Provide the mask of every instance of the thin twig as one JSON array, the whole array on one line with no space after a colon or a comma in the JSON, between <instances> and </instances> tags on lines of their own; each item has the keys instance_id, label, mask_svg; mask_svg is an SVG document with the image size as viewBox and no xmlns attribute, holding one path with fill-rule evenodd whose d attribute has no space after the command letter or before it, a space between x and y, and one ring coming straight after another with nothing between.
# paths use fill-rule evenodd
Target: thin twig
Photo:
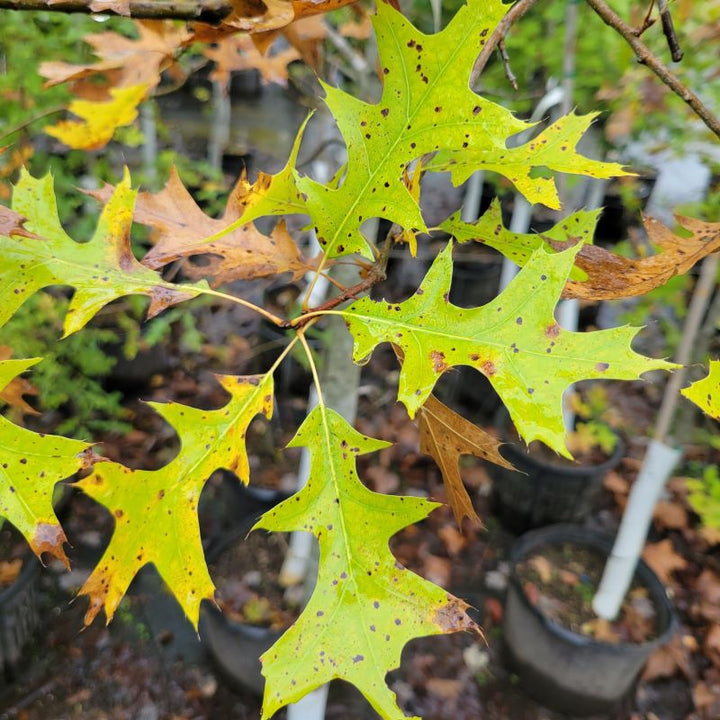
<instances>
[{"instance_id":1,"label":"thin twig","mask_svg":"<svg viewBox=\"0 0 720 720\"><path fill-rule=\"evenodd\" d=\"M215 24L226 18L233 10L231 0L142 0L129 0L128 4L131 17L139 19L167 19L192 20ZM22 11L52 11L68 13L101 14L107 14L110 10L104 10L98 13L91 8L93 0L0 0L0 9L8 9Z\"/></svg>"},{"instance_id":2,"label":"thin twig","mask_svg":"<svg viewBox=\"0 0 720 720\"><path fill-rule=\"evenodd\" d=\"M656 20L652 16L651 18L655 3L655 0L651 0L650 4L647 11L646 15L641 26L633 31L633 33L636 37L640 37L648 28L655 24Z\"/></svg>"},{"instance_id":3,"label":"thin twig","mask_svg":"<svg viewBox=\"0 0 720 720\"><path fill-rule=\"evenodd\" d=\"M30 118L17 125L0 135L0 141L3 141L10 136L19 132L36 122L66 109L66 105L59 105L46 110L41 113Z\"/></svg>"},{"instance_id":4,"label":"thin twig","mask_svg":"<svg viewBox=\"0 0 720 720\"><path fill-rule=\"evenodd\" d=\"M507 13L500 22L487 40L474 65L469 81L470 87L474 86L479 76L486 65L498 43L504 39L507 33L514 23L518 21L539 0L519 0Z\"/></svg>"},{"instance_id":5,"label":"thin twig","mask_svg":"<svg viewBox=\"0 0 720 720\"><path fill-rule=\"evenodd\" d=\"M658 6L664 35L665 35L671 55L673 61L678 62L682 60L684 54L680 46L678 38L675 31L671 14L666 0L658 0Z\"/></svg>"},{"instance_id":6,"label":"thin twig","mask_svg":"<svg viewBox=\"0 0 720 720\"><path fill-rule=\"evenodd\" d=\"M305 310L303 314L285 323L283 327L300 329L304 327L311 318L329 311L346 301L354 298L367 291L379 282L385 279L387 266L395 240L391 227L386 237L384 245L376 261L369 269L365 278L352 286L345 288L342 292L319 305Z\"/></svg>"},{"instance_id":7,"label":"thin twig","mask_svg":"<svg viewBox=\"0 0 720 720\"><path fill-rule=\"evenodd\" d=\"M500 40L498 43L498 50L502 60L506 77L515 91L519 90L516 77L513 72L510 64L510 60L504 40Z\"/></svg>"},{"instance_id":8,"label":"thin twig","mask_svg":"<svg viewBox=\"0 0 720 720\"><path fill-rule=\"evenodd\" d=\"M623 21L607 4L604 0L586 0L587 4L601 17L606 24L614 29L624 38L634 51L638 60L652 70L661 81L689 105L695 113L716 136L720 139L720 121L700 99L697 95L684 85L682 81L663 64L635 34L633 28Z\"/></svg>"}]
</instances>

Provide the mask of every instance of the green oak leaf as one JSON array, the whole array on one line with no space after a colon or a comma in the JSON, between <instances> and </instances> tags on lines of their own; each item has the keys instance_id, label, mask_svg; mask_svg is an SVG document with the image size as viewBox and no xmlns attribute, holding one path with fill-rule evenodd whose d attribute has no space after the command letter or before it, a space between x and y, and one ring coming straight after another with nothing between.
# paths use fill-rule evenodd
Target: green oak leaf
<instances>
[{"instance_id":1,"label":"green oak leaf","mask_svg":"<svg viewBox=\"0 0 720 720\"><path fill-rule=\"evenodd\" d=\"M181 448L175 459L166 466L155 471L131 469L112 461L96 464L93 474L76 483L82 490L109 510L115 518L115 531L101 560L79 592L90 597L90 603L85 620L88 625L103 608L109 622L136 573L146 564L152 562L196 628L198 623L200 603L204 599L213 599L214 588L205 563L197 514L198 500L206 481L215 470L223 468L233 471L246 485L250 477L244 435L252 419L259 413L271 417L273 385L272 374L261 376L216 376L231 398L227 405L217 410L202 410L175 403L149 403L177 432L181 440Z\"/></svg>"},{"instance_id":2,"label":"green oak leaf","mask_svg":"<svg viewBox=\"0 0 720 720\"><path fill-rule=\"evenodd\" d=\"M681 390L681 393L695 404L711 417L720 420L720 360L710 362L708 375L704 378L692 384L687 388Z\"/></svg>"},{"instance_id":3,"label":"green oak leaf","mask_svg":"<svg viewBox=\"0 0 720 720\"><path fill-rule=\"evenodd\" d=\"M106 304L120 297L133 294L141 294L151 297L149 315L153 316L170 305L196 296L199 291L191 286L178 286L164 281L156 272L145 267L134 258L130 246L129 237L136 191L131 189L127 171L101 214L95 233L87 243L77 243L66 234L60 223L51 174L37 180L24 170L13 192L12 209L27 219L24 228L37 237L25 237L18 234L0 235L0 252L3 262L0 271L0 326L4 325L27 299L42 288L53 285L70 285L76 289L68 309L64 325L64 337L80 329Z\"/></svg>"},{"instance_id":4,"label":"green oak leaf","mask_svg":"<svg viewBox=\"0 0 720 720\"><path fill-rule=\"evenodd\" d=\"M374 21L384 88L379 102L369 104L324 83L327 104L346 143L348 157L347 170L339 186L332 183L324 185L306 177L297 176L296 187L304 197L305 211L311 216L320 243L329 258L355 253L373 258L373 249L360 230L367 218L383 217L407 229L427 230L419 206L403 180L409 162L439 151L440 158L432 169L453 168L454 177L468 169L488 168L504 174L532 199L557 208L557 195L552 178L531 178L533 170L552 168L604 177L624 174L620 166L590 160L575 153L575 143L594 116L569 116L544 131L538 138L518 148L507 149L508 138L533 126L516 118L508 110L475 94L468 85L474 61L488 38L509 7L500 0L468 0L444 30L432 35L423 34L387 3L379 3ZM289 193L281 192L276 203L264 202L262 213L281 214ZM287 169L277 176L277 188L288 188ZM259 207L246 217L258 217Z\"/></svg>"},{"instance_id":5,"label":"green oak leaf","mask_svg":"<svg viewBox=\"0 0 720 720\"><path fill-rule=\"evenodd\" d=\"M429 171L450 171L453 183L457 186L466 181L474 171L480 168L498 173L509 179L530 203L541 203L556 210L561 207L554 179L547 174L548 170L572 174L577 174L599 178L609 178L633 174L624 171L621 165L594 160L576 153L575 147L598 113L579 116L573 113L561 118L540 133L532 140L520 146L509 148L503 147L500 153L496 147L488 148L471 147L466 150L446 150L440 152L428 162L425 169ZM546 176L534 174L543 170Z\"/></svg>"},{"instance_id":6,"label":"green oak leaf","mask_svg":"<svg viewBox=\"0 0 720 720\"><path fill-rule=\"evenodd\" d=\"M317 584L302 615L261 658L266 681L262 716L263 720L326 682L338 677L355 685L385 720L406 720L385 680L386 673L399 665L403 646L412 638L476 628L465 612L467 604L401 566L389 550L388 541L399 530L426 517L438 504L421 498L389 496L370 491L357 476L354 458L361 454L387 447L388 443L367 437L354 430L338 413L321 405L312 410L289 445L310 448L311 464L309 481L301 491L261 517L255 527L275 531L309 531L319 540L320 556Z\"/></svg>"},{"instance_id":7,"label":"green oak leaf","mask_svg":"<svg viewBox=\"0 0 720 720\"><path fill-rule=\"evenodd\" d=\"M69 565L63 548L66 538L53 509L52 503L54 487L58 482L71 476L87 464L88 444L78 441L56 436L35 433L14 424L0 415L0 516L5 518L22 533L37 556L41 558L43 553L49 553ZM4 389L18 375L39 362L41 358L8 360L0 362L0 390Z\"/></svg>"},{"instance_id":8,"label":"green oak leaf","mask_svg":"<svg viewBox=\"0 0 720 720\"><path fill-rule=\"evenodd\" d=\"M547 239L563 242L580 239L585 243L592 243L595 230L601 210L589 211L581 210L571 214L542 234L530 233L514 233L503 226L501 206L499 199L495 198L485 213L475 223L468 223L461 220L459 210L438 226L461 243L476 242L492 247L521 267L525 265L534 251L541 247L550 252L555 252ZM587 279L587 273L573 265L569 275L571 279L581 281Z\"/></svg>"},{"instance_id":9,"label":"green oak leaf","mask_svg":"<svg viewBox=\"0 0 720 720\"><path fill-rule=\"evenodd\" d=\"M425 402L441 374L453 366L469 365L486 375L508 409L520 435L528 442L538 439L562 455L571 457L566 445L562 409L562 394L571 383L590 378L633 379L650 370L678 367L663 360L647 358L634 352L629 345L639 329L623 327L593 332L570 332L559 327L553 314L581 243L563 252L549 254L542 248L537 249L509 286L493 302L478 308L464 309L451 304L448 299L452 274L452 244L439 254L419 288L411 298L400 304L373 301L364 297L343 312L355 341L354 354L356 362L366 358L380 342L390 342L401 347L405 356L400 378L398 395L412 417Z\"/></svg>"},{"instance_id":10,"label":"green oak leaf","mask_svg":"<svg viewBox=\"0 0 720 720\"><path fill-rule=\"evenodd\" d=\"M260 217L270 215L303 214L307 212L303 195L298 189L295 169L300 146L306 126L314 112L310 112L300 127L293 144L289 158L284 168L272 176L261 171L253 184L247 183L247 191L242 200L244 207L242 215L237 222L246 224Z\"/></svg>"}]
</instances>

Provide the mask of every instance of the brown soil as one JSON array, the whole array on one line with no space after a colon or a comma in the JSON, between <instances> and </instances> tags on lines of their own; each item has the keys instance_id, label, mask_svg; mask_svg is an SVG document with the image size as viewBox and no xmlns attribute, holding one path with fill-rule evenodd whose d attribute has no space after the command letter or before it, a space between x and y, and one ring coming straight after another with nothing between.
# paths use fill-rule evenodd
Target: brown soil
<instances>
[{"instance_id":1,"label":"brown soil","mask_svg":"<svg viewBox=\"0 0 720 720\"><path fill-rule=\"evenodd\" d=\"M240 538L222 553L211 569L211 574L217 586L216 596L218 604L226 615L236 621L278 630L286 627L296 619L299 613L299 602L304 598L301 592L288 591L280 585L278 576L288 547L288 536L280 533L268 533L259 530L252 533L245 539Z\"/></svg>"},{"instance_id":2,"label":"brown soil","mask_svg":"<svg viewBox=\"0 0 720 720\"><path fill-rule=\"evenodd\" d=\"M542 554L535 554L516 566L516 572L526 596L549 620L574 632L613 644L622 643L643 643L658 636L656 612L646 588L634 580L616 621L611 622L601 619L594 613L591 603L601 578L604 567L604 556L593 550L567 544L544 547Z\"/></svg>"}]
</instances>

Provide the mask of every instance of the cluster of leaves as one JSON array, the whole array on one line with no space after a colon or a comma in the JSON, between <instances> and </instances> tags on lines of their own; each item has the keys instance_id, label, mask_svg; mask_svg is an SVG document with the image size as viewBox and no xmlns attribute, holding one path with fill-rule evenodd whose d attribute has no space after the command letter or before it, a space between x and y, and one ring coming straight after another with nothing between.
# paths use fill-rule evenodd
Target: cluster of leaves
<instances>
[{"instance_id":1,"label":"cluster of leaves","mask_svg":"<svg viewBox=\"0 0 720 720\"><path fill-rule=\"evenodd\" d=\"M634 261L589 245L597 213L577 212L543 236L515 234L504 228L496 205L474 225L452 217L444 227L460 241L486 243L523 265L514 282L487 306L465 309L449 303L453 240L440 252L417 291L402 304L359 298L343 309L311 308L289 321L210 286L233 280L322 271L336 258L361 255L378 269L384 257L362 230L365 220L382 216L403 230L388 239L418 242L417 233L428 231L417 197L422 173L450 170L456 183L481 167L501 173L530 201L560 207L554 181L542 173L550 170L602 177L624 175L622 167L585 159L574 148L594 116L563 117L525 145L508 150L508 138L530 127L507 110L474 93L467 85L475 59L507 8L500 0L468 0L442 32L426 36L389 5L379 4L374 20L383 88L381 99L371 105L327 84L325 100L345 140L348 159L343 172L325 184L301 174L296 166L303 125L285 169L251 184L240 177L221 219L211 219L198 207L175 174L159 194L136 193L127 174L118 185L94 194L106 203L91 239L79 244L66 233L59 219L51 179L23 173L13 192L12 209L0 207L0 326L8 322L36 292L53 285L74 288L62 325L66 338L81 330L107 303L130 294L150 297L149 316L201 295L252 307L295 336L271 368L262 376L217 376L230 398L221 409L206 411L175 403L153 405L181 437L178 457L158 471L135 470L90 454L87 443L34 433L1 419L0 513L18 527L38 555L47 552L65 561L63 533L50 505L54 484L92 464L91 471L76 484L113 514L116 528L107 550L80 592L89 597L88 623L102 610L109 621L137 571L153 562L195 626L203 599L212 600L214 588L203 557L197 514L199 494L211 473L220 467L234 472L242 483L250 480L244 434L255 415L273 413L273 373L296 344L306 346L305 331L325 314L343 315L355 340L354 359L361 363L380 343L392 343L402 364L397 397L421 423L424 447L440 463L458 519L476 516L457 474L458 455L470 453L501 463L496 443L432 397L436 382L450 368L467 364L486 376L500 395L524 441L540 440L569 458L562 415L563 391L581 379L634 379L650 370L672 370L672 363L642 356L630 348L637 329L626 327L579 333L560 328L553 315L561 296L597 299L633 296L659 286L720 247L720 226L681 219L691 238L681 238L650 220L647 229L660 252ZM316 372L320 401L290 443L311 449L310 480L304 489L262 517L257 526L274 531L306 530L314 534L321 546L317 587L297 622L263 657L265 718L334 677L354 683L384 718L403 716L384 676L398 664L403 646L413 637L474 629L463 602L398 565L388 547L389 536L430 514L437 503L413 497L387 496L367 490L356 473L355 456L382 448L386 443L359 434L324 402ZM125 39L94 41L100 60L92 67L45 66L46 77L71 82L76 92L98 71L112 76L100 112L96 100L78 100L72 109L86 121L54 128L55 135L88 148L102 145L122 117L128 120L183 44L209 33L213 40L237 31L276 32L264 13L239 13L218 30L144 24L144 42L155 47L152 63ZM269 237L252 224L259 217L294 213L308 215L324 253L317 259L304 258L281 221ZM191 282L181 284L162 278L160 268L205 251L216 258L201 269L186 266ZM151 227L156 245L138 261L129 242L132 220ZM0 386L6 391L37 359L0 360ZM265 3L267 12L280 7L299 13L345 4L336 2Z\"/></svg>"}]
</instances>

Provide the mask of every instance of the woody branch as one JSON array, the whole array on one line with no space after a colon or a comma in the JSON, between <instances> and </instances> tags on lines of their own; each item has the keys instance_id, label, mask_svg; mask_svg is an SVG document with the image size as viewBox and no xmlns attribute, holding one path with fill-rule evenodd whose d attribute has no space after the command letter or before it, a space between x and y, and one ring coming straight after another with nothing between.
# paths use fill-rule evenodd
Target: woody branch
<instances>
[{"instance_id":1,"label":"woody branch","mask_svg":"<svg viewBox=\"0 0 720 720\"><path fill-rule=\"evenodd\" d=\"M170 19L203 21L209 23L219 23L232 12L231 0L129 0L128 5L130 16L137 19ZM100 11L93 8L93 0L0 0L0 9L6 9L28 11L54 11L58 12L94 14ZM113 11L109 7L99 12L107 13Z\"/></svg>"}]
</instances>

